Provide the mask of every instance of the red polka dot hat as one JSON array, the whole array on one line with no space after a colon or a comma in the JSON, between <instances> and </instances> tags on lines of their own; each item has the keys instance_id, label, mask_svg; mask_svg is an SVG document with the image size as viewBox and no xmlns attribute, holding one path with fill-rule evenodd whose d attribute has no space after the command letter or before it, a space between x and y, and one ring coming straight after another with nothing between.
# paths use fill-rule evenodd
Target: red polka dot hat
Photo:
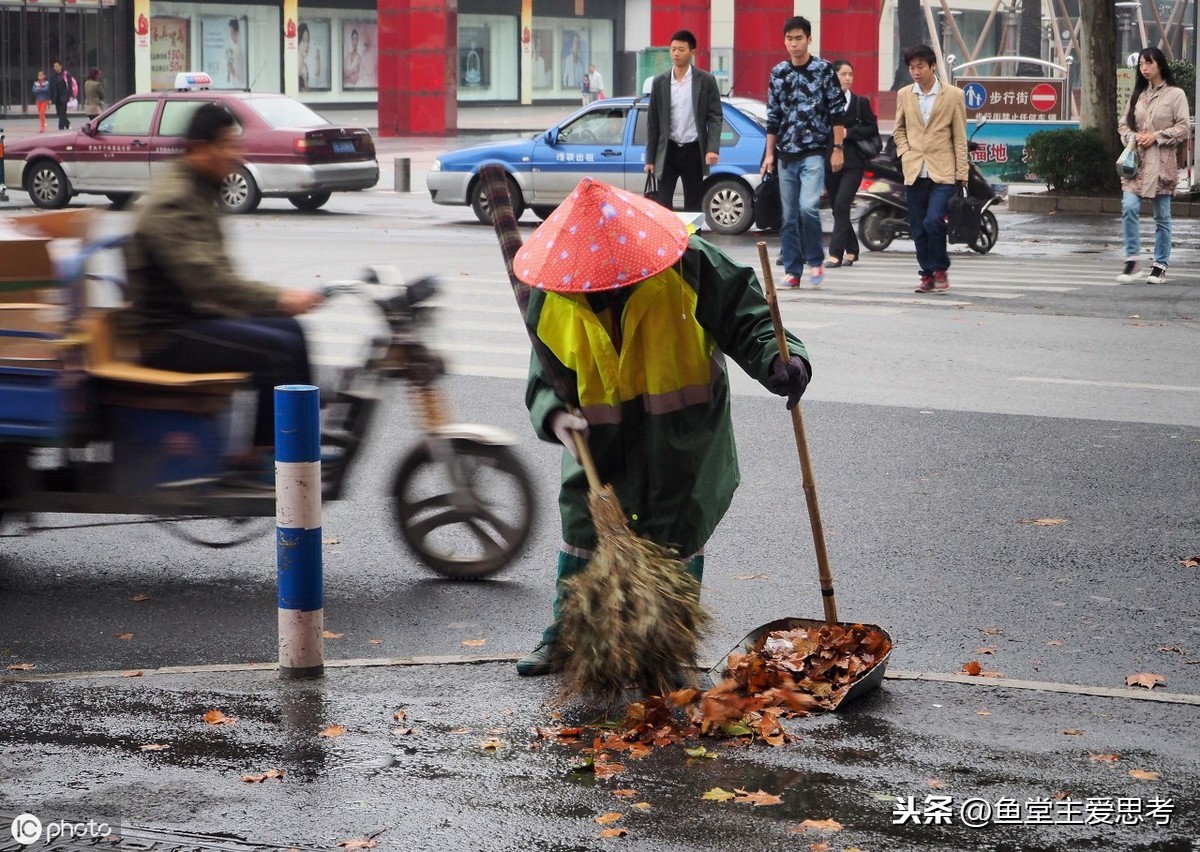
<instances>
[{"instance_id":1,"label":"red polka dot hat","mask_svg":"<svg viewBox=\"0 0 1200 852\"><path fill-rule=\"evenodd\" d=\"M517 253L513 265L517 278L531 287L562 293L598 292L631 286L671 266L682 256L688 241L688 228L678 216L653 201L595 180L586 176L566 200L534 232Z\"/></svg>"}]
</instances>

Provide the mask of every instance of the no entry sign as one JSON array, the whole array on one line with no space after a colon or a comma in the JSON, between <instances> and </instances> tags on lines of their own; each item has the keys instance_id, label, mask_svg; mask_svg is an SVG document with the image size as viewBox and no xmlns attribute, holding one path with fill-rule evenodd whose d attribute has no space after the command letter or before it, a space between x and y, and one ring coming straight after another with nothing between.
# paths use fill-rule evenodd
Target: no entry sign
<instances>
[{"instance_id":1,"label":"no entry sign","mask_svg":"<svg viewBox=\"0 0 1200 852\"><path fill-rule=\"evenodd\" d=\"M963 88L969 120L984 114L991 120L1034 121L1053 121L1066 119L1065 110L1066 101L1063 79L1004 77L963 77L955 80L956 86Z\"/></svg>"}]
</instances>

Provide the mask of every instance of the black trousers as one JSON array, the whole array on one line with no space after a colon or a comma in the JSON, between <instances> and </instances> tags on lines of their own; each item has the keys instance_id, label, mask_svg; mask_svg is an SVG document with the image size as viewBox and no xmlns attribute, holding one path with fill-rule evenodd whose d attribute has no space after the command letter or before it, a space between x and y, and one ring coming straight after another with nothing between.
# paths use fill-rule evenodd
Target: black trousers
<instances>
[{"instance_id":1,"label":"black trousers","mask_svg":"<svg viewBox=\"0 0 1200 852\"><path fill-rule=\"evenodd\" d=\"M682 145L668 140L665 160L662 174L658 176L658 202L668 209L673 209L673 200L677 182L682 178L684 194L684 211L701 211L703 199L703 152L699 141Z\"/></svg>"},{"instance_id":2,"label":"black trousers","mask_svg":"<svg viewBox=\"0 0 1200 852\"><path fill-rule=\"evenodd\" d=\"M65 103L56 102L55 107L58 123L58 129L70 129L70 122L67 116L67 104Z\"/></svg>"},{"instance_id":3,"label":"black trousers","mask_svg":"<svg viewBox=\"0 0 1200 852\"><path fill-rule=\"evenodd\" d=\"M829 256L840 261L844 259L845 253L858 257L860 249L859 244L851 222L851 209L864 172L864 167L854 167L835 172L829 169L826 174L826 189L831 201L834 222L828 252Z\"/></svg>"},{"instance_id":4,"label":"black trousers","mask_svg":"<svg viewBox=\"0 0 1200 852\"><path fill-rule=\"evenodd\" d=\"M193 320L174 327L167 333L164 344L143 356L143 362L147 367L191 373L214 372L248 372L258 393L253 444L260 447L274 446L274 386L282 384L312 384L305 336L299 323L291 317L266 317L234 320L222 319Z\"/></svg>"}]
</instances>

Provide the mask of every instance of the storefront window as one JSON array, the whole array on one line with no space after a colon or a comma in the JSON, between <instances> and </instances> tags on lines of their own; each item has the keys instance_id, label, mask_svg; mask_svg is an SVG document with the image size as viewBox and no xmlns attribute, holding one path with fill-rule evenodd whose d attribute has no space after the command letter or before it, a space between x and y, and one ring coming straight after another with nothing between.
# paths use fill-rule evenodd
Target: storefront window
<instances>
[{"instance_id":1,"label":"storefront window","mask_svg":"<svg viewBox=\"0 0 1200 852\"><path fill-rule=\"evenodd\" d=\"M572 99L581 97L583 78L593 63L604 81L606 94L612 95L612 67L613 23L609 20L537 17L534 21L532 36L532 80L533 95L536 100L555 100Z\"/></svg>"},{"instance_id":2,"label":"storefront window","mask_svg":"<svg viewBox=\"0 0 1200 852\"><path fill-rule=\"evenodd\" d=\"M373 9L338 9L301 6L297 31L297 87L300 99L306 103L339 102L376 102L378 86L378 28Z\"/></svg>"},{"instance_id":3,"label":"storefront window","mask_svg":"<svg viewBox=\"0 0 1200 852\"><path fill-rule=\"evenodd\" d=\"M459 101L478 101L517 100L519 64L518 53L518 18L511 16L460 14L458 30L458 58L457 65Z\"/></svg>"},{"instance_id":4,"label":"storefront window","mask_svg":"<svg viewBox=\"0 0 1200 852\"><path fill-rule=\"evenodd\" d=\"M197 3L155 2L151 4L151 83L154 90L171 89L177 72L199 70L210 74L215 88L278 92L281 69L281 59L279 39L280 12L278 7Z\"/></svg>"}]
</instances>

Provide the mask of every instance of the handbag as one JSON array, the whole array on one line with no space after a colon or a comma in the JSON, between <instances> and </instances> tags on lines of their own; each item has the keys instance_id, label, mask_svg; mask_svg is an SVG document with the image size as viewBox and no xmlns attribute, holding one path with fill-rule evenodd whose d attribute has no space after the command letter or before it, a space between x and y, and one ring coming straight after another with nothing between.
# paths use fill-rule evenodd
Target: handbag
<instances>
[{"instance_id":1,"label":"handbag","mask_svg":"<svg viewBox=\"0 0 1200 852\"><path fill-rule=\"evenodd\" d=\"M1131 140L1116 161L1116 168L1119 178L1131 180L1136 178L1138 163L1137 159L1136 140Z\"/></svg>"},{"instance_id":2,"label":"handbag","mask_svg":"<svg viewBox=\"0 0 1200 852\"><path fill-rule=\"evenodd\" d=\"M872 137L865 139L856 139L852 140L856 148L864 160L864 161L869 162L879 155L883 149L883 142L878 130ZM862 123L861 99L858 104L858 123Z\"/></svg>"},{"instance_id":3,"label":"handbag","mask_svg":"<svg viewBox=\"0 0 1200 852\"><path fill-rule=\"evenodd\" d=\"M965 188L951 197L947 210L946 223L947 242L953 244L972 244L980 238L983 206L983 200L969 196Z\"/></svg>"},{"instance_id":4,"label":"handbag","mask_svg":"<svg viewBox=\"0 0 1200 852\"><path fill-rule=\"evenodd\" d=\"M658 200L658 187L656 175L652 173L647 173L643 191L643 197L653 200Z\"/></svg>"},{"instance_id":5,"label":"handbag","mask_svg":"<svg viewBox=\"0 0 1200 852\"><path fill-rule=\"evenodd\" d=\"M778 230L782 224L782 207L778 177L772 172L768 172L754 190L752 206L755 226L761 230Z\"/></svg>"}]
</instances>

